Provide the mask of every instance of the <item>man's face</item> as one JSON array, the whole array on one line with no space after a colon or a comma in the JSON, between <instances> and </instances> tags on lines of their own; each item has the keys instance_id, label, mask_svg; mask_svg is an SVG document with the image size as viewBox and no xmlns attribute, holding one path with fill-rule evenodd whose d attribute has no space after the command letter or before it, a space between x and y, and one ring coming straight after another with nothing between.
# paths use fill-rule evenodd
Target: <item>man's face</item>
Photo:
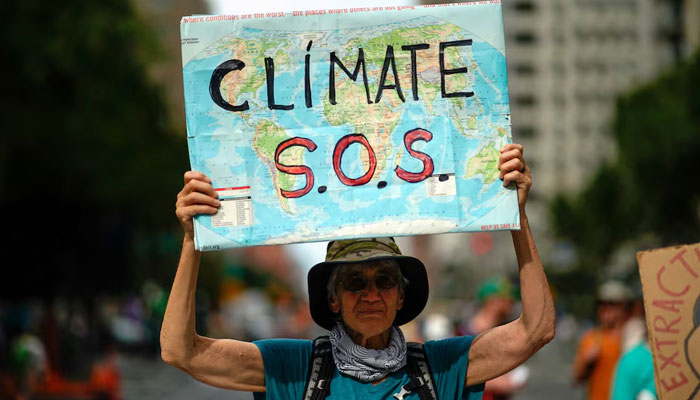
<instances>
[{"instance_id":1,"label":"man's face","mask_svg":"<svg viewBox=\"0 0 700 400\"><path fill-rule=\"evenodd\" d=\"M597 307L597 314L600 324L605 328L612 328L624 321L626 314L626 307L625 303L619 302L611 302L599 301Z\"/></svg>"},{"instance_id":2,"label":"man's face","mask_svg":"<svg viewBox=\"0 0 700 400\"><path fill-rule=\"evenodd\" d=\"M380 261L363 264L353 264L339 267L337 282L334 293L329 300L329 306L333 312L340 313L345 324L349 328L367 338L381 334L390 328L398 311L403 306L403 295L398 286L398 266L394 264Z\"/></svg>"},{"instance_id":3,"label":"man's face","mask_svg":"<svg viewBox=\"0 0 700 400\"><path fill-rule=\"evenodd\" d=\"M506 322L511 315L513 307L513 301L511 298L499 296L494 298L494 301L497 303L496 308L498 317L502 323Z\"/></svg>"}]
</instances>

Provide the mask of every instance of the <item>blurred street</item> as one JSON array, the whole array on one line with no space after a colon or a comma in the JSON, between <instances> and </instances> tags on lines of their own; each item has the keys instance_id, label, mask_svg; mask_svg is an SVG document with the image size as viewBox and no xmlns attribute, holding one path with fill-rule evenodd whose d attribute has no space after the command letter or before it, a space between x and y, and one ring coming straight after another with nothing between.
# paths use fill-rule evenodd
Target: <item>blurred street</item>
<instances>
[{"instance_id":1,"label":"blurred street","mask_svg":"<svg viewBox=\"0 0 700 400\"><path fill-rule=\"evenodd\" d=\"M199 382L180 370L170 366L155 357L147 358L129 355L121 355L119 364L123 379L122 392L124 400L151 399L192 400L211 400L224 399L233 400L252 399L252 394L221 389L209 386Z\"/></svg>"},{"instance_id":2,"label":"blurred street","mask_svg":"<svg viewBox=\"0 0 700 400\"><path fill-rule=\"evenodd\" d=\"M123 400L145 400L155 399L182 400L251 400L252 394L215 388L198 382L183 372L168 365L156 358L146 358L127 355L121 355L119 363L123 381ZM583 390L572 387L570 379L570 364L575 349L572 344L554 340L539 352L526 364L530 369L530 381L526 388L513 399L516 400L563 399L576 400L583 399Z\"/></svg>"},{"instance_id":3,"label":"blurred street","mask_svg":"<svg viewBox=\"0 0 700 400\"><path fill-rule=\"evenodd\" d=\"M558 399L581 400L585 398L585 391L582 386L576 387L572 386L570 370L575 350L575 343L565 342L555 339L533 356L525 365L530 368L530 378L529 382L523 391L517 394L513 399L522 400L551 399Z\"/></svg>"}]
</instances>

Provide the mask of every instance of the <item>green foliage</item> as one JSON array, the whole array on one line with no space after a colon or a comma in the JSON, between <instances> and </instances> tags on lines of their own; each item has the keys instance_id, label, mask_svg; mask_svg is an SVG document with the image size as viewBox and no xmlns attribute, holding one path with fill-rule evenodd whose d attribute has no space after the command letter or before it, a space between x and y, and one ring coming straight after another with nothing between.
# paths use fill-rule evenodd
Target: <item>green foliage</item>
<instances>
[{"instance_id":1,"label":"green foliage","mask_svg":"<svg viewBox=\"0 0 700 400\"><path fill-rule=\"evenodd\" d=\"M698 201L700 197L700 187L696 186L698 164L697 157L700 152L700 103L697 98L700 91L700 52L694 59L656 82L620 100L618 108L618 118L615 125L616 137L620 151L620 165L627 170L631 178L639 180L631 194L639 198L639 231L650 231L656 233L664 244L676 244L698 239L700 224L698 216Z\"/></svg>"},{"instance_id":2,"label":"green foliage","mask_svg":"<svg viewBox=\"0 0 700 400\"><path fill-rule=\"evenodd\" d=\"M0 204L5 213L5 230L11 237L3 242L3 253L10 256L5 266L18 271L18 281L4 280L10 293L17 292L17 282L26 284L23 295L48 291L95 293L103 289L115 291L137 283L145 268L173 270L179 240L173 234L173 205L183 171L187 169L186 144L171 125L160 90L148 79L147 66L159 53L156 39L136 14L128 0L50 2L28 0L10 2L5 9L6 17L1 25L4 85L1 97L3 129L0 152ZM156 238L142 243L143 238Z\"/></svg>"},{"instance_id":3,"label":"green foliage","mask_svg":"<svg viewBox=\"0 0 700 400\"><path fill-rule=\"evenodd\" d=\"M650 236L657 239L659 246L697 242L700 238L700 188L697 184L698 158L700 149L700 52L693 58L656 80L622 97L618 101L614 132L618 153L617 161L599 169L590 183L575 197L558 196L551 206L552 219L557 236L576 244L579 270L589 270L589 283L593 284L602 277L602 268L610 262L610 258L620 246Z\"/></svg>"}]
</instances>

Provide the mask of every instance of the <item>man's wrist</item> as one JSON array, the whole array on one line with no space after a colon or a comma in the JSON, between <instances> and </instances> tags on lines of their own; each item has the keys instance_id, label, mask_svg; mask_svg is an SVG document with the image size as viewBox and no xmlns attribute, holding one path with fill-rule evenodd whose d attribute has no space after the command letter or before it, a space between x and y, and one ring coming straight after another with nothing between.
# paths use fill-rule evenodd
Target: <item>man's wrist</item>
<instances>
[{"instance_id":1,"label":"man's wrist","mask_svg":"<svg viewBox=\"0 0 700 400\"><path fill-rule=\"evenodd\" d=\"M514 234L518 234L518 235L525 232L525 231L529 229L529 223L528 218L525 212L524 208L520 207L522 208L519 208L519 218L520 230L514 231L511 232Z\"/></svg>"},{"instance_id":2,"label":"man's wrist","mask_svg":"<svg viewBox=\"0 0 700 400\"><path fill-rule=\"evenodd\" d=\"M523 221L527 221L527 216L525 208L525 205L521 205L523 206L519 206L519 216L521 223L521 225Z\"/></svg>"},{"instance_id":3,"label":"man's wrist","mask_svg":"<svg viewBox=\"0 0 700 400\"><path fill-rule=\"evenodd\" d=\"M188 244L194 245L194 236L195 235L186 233L184 236L183 241L183 245Z\"/></svg>"}]
</instances>

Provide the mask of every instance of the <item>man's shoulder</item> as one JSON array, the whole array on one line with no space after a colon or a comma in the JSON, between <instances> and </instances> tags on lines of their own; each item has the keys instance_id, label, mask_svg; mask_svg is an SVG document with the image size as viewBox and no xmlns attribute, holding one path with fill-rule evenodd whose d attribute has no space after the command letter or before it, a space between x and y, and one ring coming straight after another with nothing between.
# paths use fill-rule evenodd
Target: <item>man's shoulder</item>
<instances>
[{"instance_id":1,"label":"man's shoulder","mask_svg":"<svg viewBox=\"0 0 700 400\"><path fill-rule=\"evenodd\" d=\"M462 356L467 355L475 336L460 336L443 339L424 342L424 350L428 359L429 363L441 362L445 361L449 364L460 361L459 360Z\"/></svg>"},{"instance_id":2,"label":"man's shoulder","mask_svg":"<svg viewBox=\"0 0 700 400\"><path fill-rule=\"evenodd\" d=\"M283 359L302 357L306 360L311 354L313 346L313 341L302 339L284 339L277 338L273 339L264 339L252 342L259 348L265 362L272 357Z\"/></svg>"},{"instance_id":3,"label":"man's shoulder","mask_svg":"<svg viewBox=\"0 0 700 400\"><path fill-rule=\"evenodd\" d=\"M428 347L441 346L467 346L471 345L471 342L475 339L477 335L466 335L462 336L458 336L441 339L435 340L430 340L425 342L424 346Z\"/></svg>"},{"instance_id":4,"label":"man's shoulder","mask_svg":"<svg viewBox=\"0 0 700 400\"><path fill-rule=\"evenodd\" d=\"M252 343L259 347L272 346L276 347L297 348L311 348L313 344L312 340L303 339L277 338L272 338L268 339L262 339L254 341Z\"/></svg>"}]
</instances>

